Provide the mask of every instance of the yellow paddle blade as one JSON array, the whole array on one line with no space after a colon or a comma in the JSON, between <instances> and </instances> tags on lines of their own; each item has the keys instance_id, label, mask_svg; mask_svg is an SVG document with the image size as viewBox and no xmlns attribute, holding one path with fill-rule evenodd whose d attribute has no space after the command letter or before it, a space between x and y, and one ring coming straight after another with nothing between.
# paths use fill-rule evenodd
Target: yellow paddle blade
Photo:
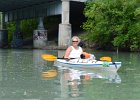
<instances>
[{"instance_id":1,"label":"yellow paddle blade","mask_svg":"<svg viewBox=\"0 0 140 100\"><path fill-rule=\"evenodd\" d=\"M54 69L50 70L44 72L43 71L41 75L44 80L49 80L56 77L58 73L57 74L57 70L52 70Z\"/></svg>"},{"instance_id":2,"label":"yellow paddle blade","mask_svg":"<svg viewBox=\"0 0 140 100\"><path fill-rule=\"evenodd\" d=\"M57 57L49 54L43 54L41 57L45 60L49 61L53 61L57 60Z\"/></svg>"},{"instance_id":3,"label":"yellow paddle blade","mask_svg":"<svg viewBox=\"0 0 140 100\"><path fill-rule=\"evenodd\" d=\"M103 61L111 62L112 60L112 58L110 57L101 57L100 60Z\"/></svg>"},{"instance_id":4,"label":"yellow paddle blade","mask_svg":"<svg viewBox=\"0 0 140 100\"><path fill-rule=\"evenodd\" d=\"M57 76L57 71L55 70L49 70L45 72L42 72L42 77L44 77L48 78Z\"/></svg>"}]
</instances>

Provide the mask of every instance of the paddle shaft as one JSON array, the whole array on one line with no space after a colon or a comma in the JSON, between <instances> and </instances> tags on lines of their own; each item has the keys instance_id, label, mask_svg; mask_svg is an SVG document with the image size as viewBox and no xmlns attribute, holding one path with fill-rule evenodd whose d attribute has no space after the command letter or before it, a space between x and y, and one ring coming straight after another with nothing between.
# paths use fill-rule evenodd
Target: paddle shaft
<instances>
[{"instance_id":1,"label":"paddle shaft","mask_svg":"<svg viewBox=\"0 0 140 100\"><path fill-rule=\"evenodd\" d=\"M63 59L68 60L75 59L77 58L69 58L57 57L53 55L49 54L43 54L42 57L44 60L50 61L54 61L58 59ZM101 57L100 60L103 61L111 62L112 60L112 58L110 57Z\"/></svg>"}]
</instances>

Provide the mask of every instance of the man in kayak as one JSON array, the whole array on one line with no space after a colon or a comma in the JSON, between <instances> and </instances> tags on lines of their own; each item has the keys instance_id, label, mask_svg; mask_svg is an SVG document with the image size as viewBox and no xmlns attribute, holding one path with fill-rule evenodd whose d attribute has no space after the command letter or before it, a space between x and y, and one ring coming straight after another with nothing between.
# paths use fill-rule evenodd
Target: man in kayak
<instances>
[{"instance_id":1,"label":"man in kayak","mask_svg":"<svg viewBox=\"0 0 140 100\"><path fill-rule=\"evenodd\" d=\"M80 56L83 52L83 49L79 46L78 45L80 42L80 40L78 36L73 36L72 39L72 45L68 47L65 53L64 58L69 58L67 59L74 58L80 58Z\"/></svg>"}]
</instances>

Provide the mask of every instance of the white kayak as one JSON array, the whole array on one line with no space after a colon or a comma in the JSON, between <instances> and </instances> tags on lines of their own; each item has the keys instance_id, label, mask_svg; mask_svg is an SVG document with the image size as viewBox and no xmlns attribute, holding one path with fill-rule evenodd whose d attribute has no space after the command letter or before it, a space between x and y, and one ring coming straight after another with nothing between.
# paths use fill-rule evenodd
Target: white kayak
<instances>
[{"instance_id":1,"label":"white kayak","mask_svg":"<svg viewBox=\"0 0 140 100\"><path fill-rule=\"evenodd\" d=\"M100 61L96 60L84 59L76 59L68 60L62 59L58 59L54 62L54 66L64 66L78 68L90 68L99 69L103 69L113 71L117 71L121 66L121 62L112 62Z\"/></svg>"}]
</instances>

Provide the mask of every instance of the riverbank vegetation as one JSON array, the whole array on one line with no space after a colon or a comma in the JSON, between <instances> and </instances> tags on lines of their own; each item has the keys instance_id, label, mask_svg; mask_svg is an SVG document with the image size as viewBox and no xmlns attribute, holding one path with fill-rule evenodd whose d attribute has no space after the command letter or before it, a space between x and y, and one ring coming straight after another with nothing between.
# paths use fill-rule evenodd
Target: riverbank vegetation
<instances>
[{"instance_id":1,"label":"riverbank vegetation","mask_svg":"<svg viewBox=\"0 0 140 100\"><path fill-rule=\"evenodd\" d=\"M84 13L86 20L85 19L82 26L81 24L81 28L83 28L84 32L78 32L76 28L76 33L80 33L80 37L85 44L90 48L105 50L115 50L136 51L140 51L140 1L138 0L88 0L85 4ZM48 39L53 38L51 39L52 41L55 36L57 40L58 35L58 26L60 22L61 24L61 16L51 16L44 19L44 23L45 29L49 29L48 32ZM38 23L37 19L29 19L27 20L22 20L21 23L21 27L20 25L21 30L24 35L23 36L24 39L32 38L34 29L37 29L37 25ZM9 22L7 25L8 33L8 37L9 43L11 42L13 33L14 33L15 29L15 22ZM72 26L73 30L74 30L75 26L71 23L74 28ZM78 22L74 21L72 21L78 23L79 21ZM74 19L75 17L71 18ZM75 33L74 31L72 32Z\"/></svg>"},{"instance_id":2,"label":"riverbank vegetation","mask_svg":"<svg viewBox=\"0 0 140 100\"><path fill-rule=\"evenodd\" d=\"M90 41L89 43L96 45L97 48L98 46L98 49L103 49L112 50L118 48L116 49L131 51L140 51L140 4L139 0L89 0L86 4L84 11L84 14L87 19L82 26L86 33L81 35L82 40L86 41Z\"/></svg>"},{"instance_id":3,"label":"riverbank vegetation","mask_svg":"<svg viewBox=\"0 0 140 100\"><path fill-rule=\"evenodd\" d=\"M34 19L29 19L21 20L20 25L20 30L22 34L24 40L27 41L25 40L30 40L32 39L34 30L36 30L38 26L38 19L36 18L32 18ZM55 31L59 31L55 29L58 29L58 23L59 25L61 18L60 20L60 16L48 16L50 17L45 17L44 20L44 26L47 31L48 35L48 39L52 38L51 39L55 37L53 36L57 37L57 32ZM16 24L14 20L13 22L11 22L7 23L8 35L8 42L11 43L13 37L13 33L14 33L16 28L15 24ZM52 34L53 33L55 34Z\"/></svg>"},{"instance_id":4,"label":"riverbank vegetation","mask_svg":"<svg viewBox=\"0 0 140 100\"><path fill-rule=\"evenodd\" d=\"M36 29L37 25L37 20L35 19L29 19L27 20L22 20L20 23L20 28L22 33L23 39L32 38L33 36L33 30ZM12 42L13 34L15 31L16 25L15 27L15 22L13 21L14 22L10 22L7 24L8 34L8 41L10 44L11 40Z\"/></svg>"}]
</instances>

